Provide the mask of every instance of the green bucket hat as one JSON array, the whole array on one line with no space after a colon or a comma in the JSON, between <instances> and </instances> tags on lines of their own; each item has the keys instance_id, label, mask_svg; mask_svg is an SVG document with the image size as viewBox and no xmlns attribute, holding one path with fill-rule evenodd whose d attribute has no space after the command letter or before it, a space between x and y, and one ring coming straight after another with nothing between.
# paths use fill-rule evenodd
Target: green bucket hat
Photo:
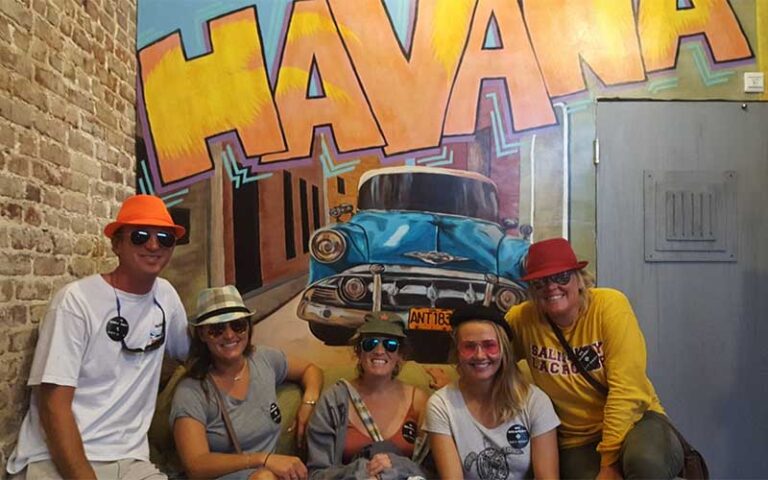
<instances>
[{"instance_id":1,"label":"green bucket hat","mask_svg":"<svg viewBox=\"0 0 768 480\"><path fill-rule=\"evenodd\" d=\"M240 294L236 287L232 285L226 285L228 286L208 288L201 291L198 296L197 303L197 314L194 320L190 322L190 326L195 327L212 324L224 323L251 316L252 312L246 307Z\"/></svg>"}]
</instances>

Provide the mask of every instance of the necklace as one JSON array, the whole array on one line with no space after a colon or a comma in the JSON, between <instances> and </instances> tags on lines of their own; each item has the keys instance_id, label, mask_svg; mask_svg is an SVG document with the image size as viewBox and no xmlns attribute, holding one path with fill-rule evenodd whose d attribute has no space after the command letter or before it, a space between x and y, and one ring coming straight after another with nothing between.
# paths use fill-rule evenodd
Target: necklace
<instances>
[{"instance_id":1,"label":"necklace","mask_svg":"<svg viewBox=\"0 0 768 480\"><path fill-rule=\"evenodd\" d=\"M236 382L242 379L246 370L248 362L244 361L242 366L238 373L231 377L229 378L232 378L233 382ZM217 377L222 378L227 378L219 372L218 372L212 367L214 372Z\"/></svg>"},{"instance_id":2,"label":"necklace","mask_svg":"<svg viewBox=\"0 0 768 480\"><path fill-rule=\"evenodd\" d=\"M247 366L247 362L244 362L243 366L238 374L234 376L233 380L235 381L239 381L243 376L244 373Z\"/></svg>"}]
</instances>

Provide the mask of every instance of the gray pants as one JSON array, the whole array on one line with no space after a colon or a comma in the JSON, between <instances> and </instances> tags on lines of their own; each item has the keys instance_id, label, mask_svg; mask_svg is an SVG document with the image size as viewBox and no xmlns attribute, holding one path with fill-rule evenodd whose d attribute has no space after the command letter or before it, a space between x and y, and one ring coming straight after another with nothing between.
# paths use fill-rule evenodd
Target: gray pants
<instances>
[{"instance_id":1,"label":"gray pants","mask_svg":"<svg viewBox=\"0 0 768 480\"><path fill-rule=\"evenodd\" d=\"M681 471L683 463L683 451L680 443L665 417L657 413L649 411L632 427L625 438L620 452L619 463L625 479L673 479ZM601 456L596 452L597 442L582 446L560 450L559 455L561 479L594 479L599 472Z\"/></svg>"},{"instance_id":2,"label":"gray pants","mask_svg":"<svg viewBox=\"0 0 768 480\"><path fill-rule=\"evenodd\" d=\"M99 480L167 480L167 476L159 471L152 463L133 459L126 459L112 462L90 462ZM11 476L9 480L58 480L62 479L53 462L48 460L29 463L26 468L17 474Z\"/></svg>"}]
</instances>

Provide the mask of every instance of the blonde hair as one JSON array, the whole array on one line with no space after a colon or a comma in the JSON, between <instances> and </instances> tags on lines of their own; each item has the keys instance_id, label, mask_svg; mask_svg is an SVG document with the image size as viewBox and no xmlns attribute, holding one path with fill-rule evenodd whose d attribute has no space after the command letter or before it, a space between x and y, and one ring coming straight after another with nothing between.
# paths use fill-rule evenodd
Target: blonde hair
<instances>
[{"instance_id":1,"label":"blonde hair","mask_svg":"<svg viewBox=\"0 0 768 480\"><path fill-rule=\"evenodd\" d=\"M501 349L500 366L494 376L491 389L492 413L493 422L499 424L514 418L524 408L529 392L530 385L523 376L515 361L512 344L503 327L490 320L480 318L472 321L482 322L490 325L494 330ZM458 336L463 322L452 330L454 359L457 357ZM461 376L461 368L458 372Z\"/></svg>"}]
</instances>

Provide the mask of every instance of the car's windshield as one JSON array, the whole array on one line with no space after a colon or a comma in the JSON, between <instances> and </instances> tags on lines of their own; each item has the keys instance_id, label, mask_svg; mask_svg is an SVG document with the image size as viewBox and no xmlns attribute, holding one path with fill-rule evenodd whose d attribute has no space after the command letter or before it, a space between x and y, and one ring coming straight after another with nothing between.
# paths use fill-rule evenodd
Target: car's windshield
<instances>
[{"instance_id":1,"label":"car's windshield","mask_svg":"<svg viewBox=\"0 0 768 480\"><path fill-rule=\"evenodd\" d=\"M459 176L418 172L404 172L374 176L362 185L358 194L358 210L372 209L422 211L466 216L498 222L498 201L496 189L493 184L475 179Z\"/></svg>"}]
</instances>

